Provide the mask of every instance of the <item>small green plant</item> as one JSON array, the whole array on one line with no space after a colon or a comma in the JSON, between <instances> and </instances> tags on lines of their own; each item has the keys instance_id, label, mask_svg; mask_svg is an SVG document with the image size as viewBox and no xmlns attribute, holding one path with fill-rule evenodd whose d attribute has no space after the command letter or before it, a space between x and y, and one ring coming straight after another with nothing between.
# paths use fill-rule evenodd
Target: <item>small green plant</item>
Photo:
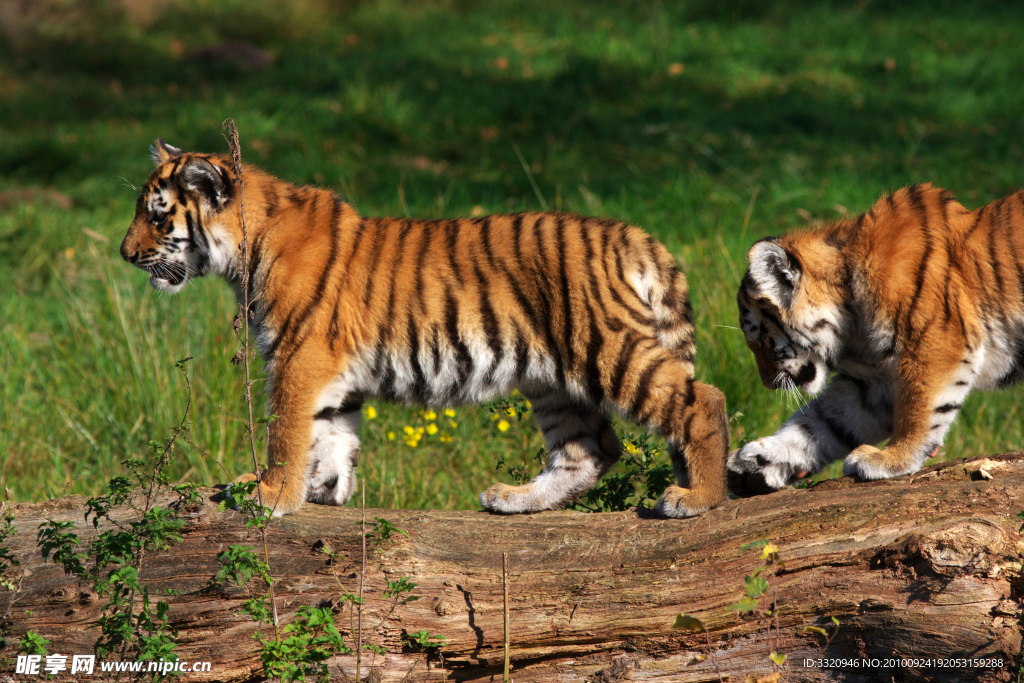
<instances>
[{"instance_id":1,"label":"small green plant","mask_svg":"<svg viewBox=\"0 0 1024 683\"><path fill-rule=\"evenodd\" d=\"M18 585L10 578L9 574L14 567L20 566L20 563L10 550L8 546L8 539L16 533L16 529L13 524L15 518L11 501L11 495L9 490L5 490L4 500L0 504L0 519L3 523L0 527L0 588L7 591L18 591Z\"/></svg>"},{"instance_id":2,"label":"small green plant","mask_svg":"<svg viewBox=\"0 0 1024 683\"><path fill-rule=\"evenodd\" d=\"M728 607L741 612L752 612L767 619L767 628L769 652L768 657L775 667L777 671L781 672L787 661L788 656L780 651L781 633L779 623L779 607L775 582L769 582L769 578L776 578L779 570L785 568L776 546L769 540L761 540L741 545L741 550L760 549L762 565L756 568L754 572L744 578L744 588L746 596ZM761 602L771 591L770 601L766 607L762 607Z\"/></svg>"},{"instance_id":3,"label":"small green plant","mask_svg":"<svg viewBox=\"0 0 1024 683\"><path fill-rule=\"evenodd\" d=\"M373 547L380 547L391 543L393 534L400 534L408 537L408 533L404 530L399 528L385 518L379 517L375 517L372 524L373 529L366 532L366 536Z\"/></svg>"},{"instance_id":4,"label":"small green plant","mask_svg":"<svg viewBox=\"0 0 1024 683\"><path fill-rule=\"evenodd\" d=\"M654 443L654 435L645 431L631 431L619 435L624 452L618 467L607 474L574 505L574 509L594 512L621 511L634 507L653 507L661 493L673 480L672 468L661 456L661 451Z\"/></svg>"},{"instance_id":5,"label":"small green plant","mask_svg":"<svg viewBox=\"0 0 1024 683\"><path fill-rule=\"evenodd\" d=\"M509 464L504 453L498 455L495 465L495 471L500 471L504 470L512 479L517 484L521 485L530 480L530 476L527 471L528 466L524 461L517 464ZM532 459L535 463L541 464L545 461L546 449L542 446L534 454Z\"/></svg>"},{"instance_id":6,"label":"small green plant","mask_svg":"<svg viewBox=\"0 0 1024 683\"><path fill-rule=\"evenodd\" d=\"M309 676L319 683L326 683L332 680L327 664L328 659L337 654L351 654L352 650L346 644L334 623L331 608L300 606L297 611L294 619L282 629L284 637L280 639L265 638L258 630L253 636L261 643L261 658L265 675L278 678L283 683L306 680Z\"/></svg>"},{"instance_id":7,"label":"small green plant","mask_svg":"<svg viewBox=\"0 0 1024 683\"><path fill-rule=\"evenodd\" d=\"M47 654L47 649L51 642L31 630L27 630L24 636L20 639L18 652L22 652L26 654L43 656Z\"/></svg>"},{"instance_id":8,"label":"small green plant","mask_svg":"<svg viewBox=\"0 0 1024 683\"><path fill-rule=\"evenodd\" d=\"M446 645L447 637L443 635L433 634L426 630L422 630L412 633L403 633L402 640L408 647L418 652L426 652L438 649Z\"/></svg>"},{"instance_id":9,"label":"small green plant","mask_svg":"<svg viewBox=\"0 0 1024 683\"><path fill-rule=\"evenodd\" d=\"M262 578L268 585L272 583L272 578L268 566L256 553L254 547L237 544L232 544L218 555L217 560L223 565L211 581L215 583L231 581L242 587L255 576Z\"/></svg>"},{"instance_id":10,"label":"small green plant","mask_svg":"<svg viewBox=\"0 0 1024 683\"><path fill-rule=\"evenodd\" d=\"M417 600L422 596L410 595L417 585L413 582L409 581L408 577L403 577L395 581L387 580L387 587L382 593L382 597L386 599L393 599L394 603L392 609L399 604L403 605L413 601Z\"/></svg>"}]
</instances>

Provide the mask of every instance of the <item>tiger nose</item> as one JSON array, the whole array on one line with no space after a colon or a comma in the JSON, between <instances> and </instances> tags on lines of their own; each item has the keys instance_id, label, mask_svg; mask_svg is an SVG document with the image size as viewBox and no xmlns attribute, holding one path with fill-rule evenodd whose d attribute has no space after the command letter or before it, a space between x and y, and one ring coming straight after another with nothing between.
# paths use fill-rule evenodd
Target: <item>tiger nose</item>
<instances>
[{"instance_id":1,"label":"tiger nose","mask_svg":"<svg viewBox=\"0 0 1024 683\"><path fill-rule=\"evenodd\" d=\"M128 240L127 239L122 242L120 249L120 256L126 261L133 264L137 263L140 257L139 253L136 249L132 249L128 244Z\"/></svg>"}]
</instances>

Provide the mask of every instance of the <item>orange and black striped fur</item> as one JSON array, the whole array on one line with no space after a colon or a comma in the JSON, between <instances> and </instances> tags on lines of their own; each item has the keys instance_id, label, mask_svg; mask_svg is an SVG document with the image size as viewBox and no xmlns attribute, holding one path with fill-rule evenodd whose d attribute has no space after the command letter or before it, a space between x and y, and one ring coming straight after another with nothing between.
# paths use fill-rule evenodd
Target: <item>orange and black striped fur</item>
<instances>
[{"instance_id":1,"label":"orange and black striped fur","mask_svg":"<svg viewBox=\"0 0 1024 683\"><path fill-rule=\"evenodd\" d=\"M1024 379L1024 191L1013 194L974 211L966 210L948 191L924 184L901 189L877 201L870 210L854 219L816 227L757 242L749 249L749 268L738 293L741 325L765 386L772 389L799 388L819 396L797 412L773 435L750 443L729 455L730 489L741 494L779 488L838 459L845 458L844 473L863 479L878 479L913 473L937 450L969 391L1008 386ZM889 438L883 450L875 445Z\"/></svg>"},{"instance_id":2,"label":"orange and black striped fur","mask_svg":"<svg viewBox=\"0 0 1024 683\"><path fill-rule=\"evenodd\" d=\"M479 497L486 510L509 513L557 508L585 492L620 456L621 446L607 417L612 410L662 432L668 441L678 485L669 486L658 506L665 515L681 517L700 513L724 500L728 440L724 397L716 388L694 381L694 335L686 280L665 248L640 230L622 223L561 213L528 213L471 219L421 220L363 217L329 190L290 185L247 165L243 172L247 232L251 241L251 312L259 350L267 361L270 411L269 462L262 482L277 515L294 511L305 501L342 505L351 497L357 460L359 409L366 395L438 406L482 402L517 388L529 398L549 449L548 466L525 486L494 485ZM140 193L134 220L121 247L122 258L149 272L155 288L176 293L189 278L216 272L230 282L241 300L239 243L242 237L235 176L228 158L183 152L159 141L153 150L157 166Z\"/></svg>"}]
</instances>

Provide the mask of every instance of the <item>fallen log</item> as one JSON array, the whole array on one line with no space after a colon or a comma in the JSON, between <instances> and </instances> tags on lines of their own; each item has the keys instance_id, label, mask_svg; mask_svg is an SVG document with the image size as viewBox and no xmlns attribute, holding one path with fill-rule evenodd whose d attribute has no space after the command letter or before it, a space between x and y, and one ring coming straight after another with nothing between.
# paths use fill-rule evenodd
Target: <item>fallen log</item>
<instances>
[{"instance_id":1,"label":"fallen log","mask_svg":"<svg viewBox=\"0 0 1024 683\"><path fill-rule=\"evenodd\" d=\"M267 534L281 622L288 623L300 605L336 605L335 622L350 647L357 642L355 606L339 599L364 582L362 641L385 647L386 654L363 653L360 677L370 681L502 680L504 632L503 588L507 580L513 681L737 681L752 677L815 681L936 680L1010 681L1021 666L1024 539L1017 514L1024 509L1024 453L948 462L896 480L862 483L841 479L749 499L731 500L695 520L665 520L631 512L591 514L564 511L506 517L477 512L366 510L366 519L381 517L405 532L370 548L363 568L359 509L306 505L300 513L273 521ZM208 501L192 513L183 541L168 552L148 555L141 575L153 594L168 602L182 660L211 662L211 672L188 674L187 680L260 680L262 675L254 623L238 610L251 593L266 590L262 582L210 585L219 553L230 544L256 545L257 533L246 530L238 512L220 512ZM8 614L4 672L12 670L19 637L29 629L51 641L51 653L91 654L98 635L94 625L105 601L42 557L35 546L36 528L46 519L77 521L84 541L94 532L82 522L84 500L79 497L16 506L16 528L7 546L21 563L20 591L0 592L0 614ZM740 547L763 538L773 542L785 567L764 573L770 586L757 611L743 612L729 607L745 596L745 580L762 562L761 550ZM419 600L405 603L383 595L388 582L404 577L414 583ZM333 678L355 680L356 657L347 654L329 662ZM442 647L421 652L409 642L421 631L446 637ZM688 629L672 628L680 612L696 617ZM772 650L788 656L781 668L768 658ZM508 553L509 572L503 578L502 553Z\"/></svg>"}]
</instances>

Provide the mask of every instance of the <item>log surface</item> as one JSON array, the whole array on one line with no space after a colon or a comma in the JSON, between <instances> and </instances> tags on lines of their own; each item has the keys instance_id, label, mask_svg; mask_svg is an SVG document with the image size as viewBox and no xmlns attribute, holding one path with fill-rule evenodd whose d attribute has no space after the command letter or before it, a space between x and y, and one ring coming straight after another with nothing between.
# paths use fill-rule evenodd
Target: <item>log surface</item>
<instances>
[{"instance_id":1,"label":"log surface","mask_svg":"<svg viewBox=\"0 0 1024 683\"><path fill-rule=\"evenodd\" d=\"M598 514L555 512L505 517L479 512L366 510L366 518L383 517L409 535L393 534L391 542L370 549L365 571L364 640L387 647L387 655L363 655L362 678L374 681L502 680L504 634L502 552L508 552L511 656L514 682L714 681L773 675L766 617L728 609L744 595L744 578L761 563L758 550L740 550L741 544L768 538L778 546L785 568L772 580L781 631L777 649L789 657L783 675L796 681L963 680L1010 681L1020 666L1024 543L1017 514L1024 509L1024 453L942 463L901 479L862 484L843 479L749 499L731 500L697 519L662 520L631 512ZM187 680L261 680L254 622L238 613L243 600L266 589L258 581L243 589L233 584L203 589L220 567L215 557L231 543L257 544L257 533L245 529L241 516L208 502L192 514L181 545L146 558L142 579L168 603L182 660L212 662L210 674L187 674ZM0 614L9 614L3 672L11 672L18 639L28 628L50 640L52 653L89 655L99 634L93 626L105 601L43 559L35 547L36 530L43 519L76 520L85 545L93 528L83 523L83 497L18 506L11 547L25 573L19 592L0 592ZM307 505L298 513L272 522L268 534L281 620L286 624L300 605L337 605L341 594L357 592L361 571L360 509ZM403 635L425 630L448 638L438 657L403 647ZM415 582L418 600L398 605L382 596L387 581L403 577ZM347 603L336 611L336 623L350 645L355 644L355 616ZM681 611L702 619L708 633L689 633L671 628ZM346 655L331 662L334 678L355 680L355 657ZM832 629L832 616L842 624L831 641L802 629L806 624ZM322 550L325 544L341 555L330 562Z\"/></svg>"}]
</instances>

